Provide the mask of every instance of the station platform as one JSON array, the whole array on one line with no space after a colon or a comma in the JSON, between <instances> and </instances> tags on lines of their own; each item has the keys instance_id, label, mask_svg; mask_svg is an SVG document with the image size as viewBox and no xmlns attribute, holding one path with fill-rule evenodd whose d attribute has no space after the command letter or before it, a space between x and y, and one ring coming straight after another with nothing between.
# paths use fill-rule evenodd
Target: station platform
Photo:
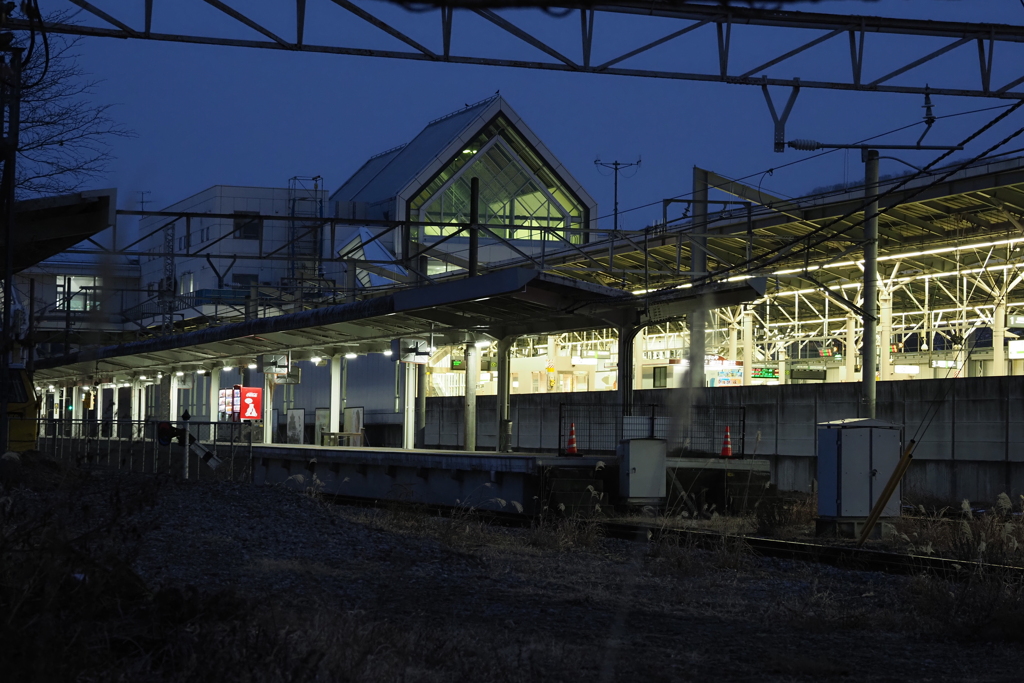
<instances>
[{"instance_id":1,"label":"station platform","mask_svg":"<svg viewBox=\"0 0 1024 683\"><path fill-rule=\"evenodd\" d=\"M561 457L551 454L472 452L435 449L357 448L278 444L272 445L252 445L254 484L280 484L300 488L312 487L326 494L362 499L467 508L537 516L549 510L571 512L614 504L618 487L618 459L614 457ZM733 500L748 500L768 483L769 465L768 460L706 458L670 458L666 460L669 500L690 500L689 507L699 511L714 507L723 512Z\"/></svg>"}]
</instances>

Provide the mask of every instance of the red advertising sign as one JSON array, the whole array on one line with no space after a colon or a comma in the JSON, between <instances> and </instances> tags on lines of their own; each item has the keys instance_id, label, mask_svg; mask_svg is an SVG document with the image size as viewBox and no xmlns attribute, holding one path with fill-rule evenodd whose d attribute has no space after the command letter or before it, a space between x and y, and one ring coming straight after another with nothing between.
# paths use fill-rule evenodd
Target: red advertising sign
<instances>
[{"instance_id":1,"label":"red advertising sign","mask_svg":"<svg viewBox=\"0 0 1024 683\"><path fill-rule=\"evenodd\" d=\"M258 420L262 419L262 388L242 387L240 392L241 396L241 404L239 408L239 418L242 420Z\"/></svg>"}]
</instances>

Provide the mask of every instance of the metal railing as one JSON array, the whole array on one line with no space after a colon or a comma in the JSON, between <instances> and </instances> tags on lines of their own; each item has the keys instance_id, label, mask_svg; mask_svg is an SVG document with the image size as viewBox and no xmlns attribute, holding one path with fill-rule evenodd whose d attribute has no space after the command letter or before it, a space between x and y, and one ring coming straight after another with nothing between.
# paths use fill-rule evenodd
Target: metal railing
<instances>
[{"instance_id":1,"label":"metal railing","mask_svg":"<svg viewBox=\"0 0 1024 683\"><path fill-rule=\"evenodd\" d=\"M741 406L696 405L691 407L688 421L670 407L654 405L634 405L626 412L621 405L577 404L561 404L559 410L559 455L565 455L570 430L574 424L577 452L583 455L610 455L615 453L617 445L623 440L647 438L666 439L669 457L709 457L720 456L728 427L734 457L742 457L745 449L745 408Z\"/></svg>"},{"instance_id":2,"label":"metal railing","mask_svg":"<svg viewBox=\"0 0 1024 683\"><path fill-rule=\"evenodd\" d=\"M100 466L149 474L167 474L185 479L222 479L238 481L252 481L254 427L248 423L178 421L169 423L172 430L160 429L161 420L79 420L46 418L34 419L11 418L12 429L16 423L35 422L37 427L36 447L38 451L59 461L76 463L81 466Z\"/></svg>"}]
</instances>

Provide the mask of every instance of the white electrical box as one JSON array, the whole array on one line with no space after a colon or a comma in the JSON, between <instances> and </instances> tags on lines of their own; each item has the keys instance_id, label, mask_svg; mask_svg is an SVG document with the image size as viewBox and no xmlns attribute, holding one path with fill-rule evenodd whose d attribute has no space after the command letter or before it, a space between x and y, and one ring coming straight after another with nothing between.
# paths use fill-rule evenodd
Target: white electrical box
<instances>
[{"instance_id":1,"label":"white electrical box","mask_svg":"<svg viewBox=\"0 0 1024 683\"><path fill-rule=\"evenodd\" d=\"M897 466L902 454L902 427L885 421L864 418L839 420L818 424L818 516L825 518L867 518ZM902 488L901 484L896 489L883 510L882 517L894 517L900 514Z\"/></svg>"},{"instance_id":2,"label":"white electrical box","mask_svg":"<svg viewBox=\"0 0 1024 683\"><path fill-rule=\"evenodd\" d=\"M621 441L618 447L619 473L619 498L633 504L663 504L666 494L666 466L667 442L662 439L634 439Z\"/></svg>"}]
</instances>

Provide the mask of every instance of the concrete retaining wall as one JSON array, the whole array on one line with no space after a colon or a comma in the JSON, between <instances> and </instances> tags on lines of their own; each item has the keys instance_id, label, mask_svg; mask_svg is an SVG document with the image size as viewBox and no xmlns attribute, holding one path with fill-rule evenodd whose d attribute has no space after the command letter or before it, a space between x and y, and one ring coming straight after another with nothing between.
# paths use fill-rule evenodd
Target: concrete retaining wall
<instances>
[{"instance_id":1,"label":"concrete retaining wall","mask_svg":"<svg viewBox=\"0 0 1024 683\"><path fill-rule=\"evenodd\" d=\"M905 441L919 434L915 460L904 482L908 500L930 500L954 503L965 498L984 504L1003 491L1014 497L1024 492L1024 376L885 382L877 384L877 418L905 425ZM810 490L816 473L816 425L821 422L858 416L861 386L855 383L711 388L702 390L698 400L712 405L746 406L746 423L743 455L767 458L772 462L772 480L783 490ZM513 445L516 451L557 451L559 405L563 403L615 405L618 398L614 391L567 394L512 395ZM462 397L427 399L427 446L457 448L462 444ZM496 399L492 395L478 398L478 449L485 450L496 447ZM636 391L637 404L682 405L686 390L659 390ZM734 448L740 441L733 434Z\"/></svg>"}]
</instances>

